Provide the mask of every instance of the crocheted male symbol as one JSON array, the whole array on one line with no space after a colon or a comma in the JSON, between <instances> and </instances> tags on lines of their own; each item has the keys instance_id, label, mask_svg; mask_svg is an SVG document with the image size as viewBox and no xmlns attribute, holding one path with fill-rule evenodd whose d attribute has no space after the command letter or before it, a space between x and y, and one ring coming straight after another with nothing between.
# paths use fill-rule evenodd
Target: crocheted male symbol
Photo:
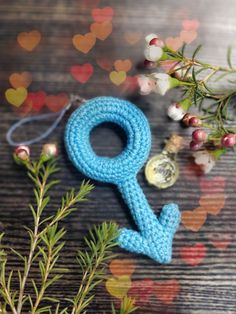
<instances>
[{"instance_id":1,"label":"crocheted male symbol","mask_svg":"<svg viewBox=\"0 0 236 314\"><path fill-rule=\"evenodd\" d=\"M180 221L180 213L176 204L169 204L164 206L158 219L150 207L137 181L136 176L148 157L151 145L151 137L150 128L147 120L141 110L140 110L130 102L110 97L98 97L88 101L84 104L72 114L67 124L65 134L65 144L70 159L77 169L89 177L99 181L113 183L117 186L130 210L139 232L124 228L120 230L118 241L121 247L131 252L140 253L144 254L161 263L166 263L170 262L172 253L172 240ZM92 129L103 122L112 122L117 124L126 131L127 140L127 144L124 150L120 154L113 158L103 157L96 155L90 144L90 134Z\"/></svg>"}]
</instances>

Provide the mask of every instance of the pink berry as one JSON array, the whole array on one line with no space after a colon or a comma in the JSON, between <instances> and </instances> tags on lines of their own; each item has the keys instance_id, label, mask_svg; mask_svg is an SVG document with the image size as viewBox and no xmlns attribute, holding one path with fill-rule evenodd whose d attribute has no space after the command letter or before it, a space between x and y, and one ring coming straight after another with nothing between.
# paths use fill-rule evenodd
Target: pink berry
<instances>
[{"instance_id":1,"label":"pink berry","mask_svg":"<svg viewBox=\"0 0 236 314\"><path fill-rule=\"evenodd\" d=\"M197 117L193 116L195 117L190 118L189 121L189 126L196 127L201 125L201 120Z\"/></svg>"},{"instance_id":2,"label":"pink berry","mask_svg":"<svg viewBox=\"0 0 236 314\"><path fill-rule=\"evenodd\" d=\"M224 147L233 147L236 143L236 138L235 134L231 133L227 134L226 134L222 137L221 142Z\"/></svg>"},{"instance_id":3,"label":"pink berry","mask_svg":"<svg viewBox=\"0 0 236 314\"><path fill-rule=\"evenodd\" d=\"M191 141L190 144L190 149L194 151L200 150L198 149L201 148L201 147L203 143L201 141L201 143L193 141Z\"/></svg>"},{"instance_id":4,"label":"pink berry","mask_svg":"<svg viewBox=\"0 0 236 314\"><path fill-rule=\"evenodd\" d=\"M192 139L196 142L201 143L199 142L204 142L207 138L207 134L204 130L200 129L196 129L192 134Z\"/></svg>"}]
</instances>

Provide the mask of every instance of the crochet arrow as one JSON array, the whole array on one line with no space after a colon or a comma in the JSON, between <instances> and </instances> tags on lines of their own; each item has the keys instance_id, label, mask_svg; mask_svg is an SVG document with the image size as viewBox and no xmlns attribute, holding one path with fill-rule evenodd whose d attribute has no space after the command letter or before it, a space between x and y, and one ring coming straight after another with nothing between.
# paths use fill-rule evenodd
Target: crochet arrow
<instances>
[{"instance_id":1,"label":"crochet arrow","mask_svg":"<svg viewBox=\"0 0 236 314\"><path fill-rule=\"evenodd\" d=\"M180 213L177 205L172 203L164 206L158 220L149 205L136 179L126 181L119 189L131 212L133 218L139 230L139 232L123 228L120 233L118 240L121 247L131 252L144 254L161 263L168 263L171 261L172 251L172 243L173 237L178 227L180 220Z\"/></svg>"},{"instance_id":2,"label":"crochet arrow","mask_svg":"<svg viewBox=\"0 0 236 314\"><path fill-rule=\"evenodd\" d=\"M136 177L138 172L148 157L151 145L151 137L150 128L147 120L141 110L140 110L130 102L110 97L98 97L88 101L73 113L68 122L66 127L65 138L65 143L69 158L76 167L79 170L89 177L99 181L113 183L117 186L130 210L133 218L140 232L127 229L121 229L118 241L121 247L131 252L140 253L144 254L161 263L166 263L170 262L172 253L172 242L174 234L180 222L180 213L176 204L169 204L164 206L158 220L150 207L137 181ZM116 123L125 130L127 137L127 147L117 156L112 158L97 156L93 150L90 143L90 134L92 129L103 122L111 122Z\"/></svg>"}]
</instances>

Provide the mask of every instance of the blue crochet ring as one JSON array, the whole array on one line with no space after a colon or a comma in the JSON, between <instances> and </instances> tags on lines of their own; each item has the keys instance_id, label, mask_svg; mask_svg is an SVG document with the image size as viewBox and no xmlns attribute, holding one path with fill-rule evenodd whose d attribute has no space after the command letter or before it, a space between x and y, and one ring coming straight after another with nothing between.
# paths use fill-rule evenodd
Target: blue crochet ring
<instances>
[{"instance_id":1,"label":"blue crochet ring","mask_svg":"<svg viewBox=\"0 0 236 314\"><path fill-rule=\"evenodd\" d=\"M164 206L158 220L149 205L144 194L137 181L136 177L138 172L144 164L148 157L151 145L151 134L148 122L142 111L131 103L127 101L111 97L98 97L88 101L84 104L72 114L67 124L65 134L65 145L70 159L77 169L87 176L98 181L113 183L117 186L130 210L139 232L124 228L120 230L118 241L121 247L131 252L140 253L144 254L161 263L166 263L170 262L172 253L172 240L180 221L180 213L176 204L169 204ZM127 140L127 144L125 148L118 156L111 158L96 155L90 143L90 136L92 129L104 122L112 122L117 124L126 131Z\"/></svg>"}]
</instances>

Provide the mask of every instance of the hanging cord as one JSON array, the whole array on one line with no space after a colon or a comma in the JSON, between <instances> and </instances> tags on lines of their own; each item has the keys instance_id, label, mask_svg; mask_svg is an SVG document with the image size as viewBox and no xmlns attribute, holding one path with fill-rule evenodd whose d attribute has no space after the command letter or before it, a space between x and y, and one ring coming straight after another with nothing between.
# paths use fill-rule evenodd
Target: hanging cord
<instances>
[{"instance_id":1,"label":"hanging cord","mask_svg":"<svg viewBox=\"0 0 236 314\"><path fill-rule=\"evenodd\" d=\"M45 138L55 130L55 129L62 119L67 110L69 110L74 103L82 103L86 101L87 100L77 95L71 94L69 103L59 112L55 113L48 113L35 116L32 116L21 119L10 127L6 135L6 139L10 146L18 146L23 144L26 145L30 145L40 141ZM35 121L39 121L44 120L49 118L56 118L56 119L50 127L43 133L39 135L39 136L26 141L18 142L14 141L12 138L13 133L20 127L27 123Z\"/></svg>"}]
</instances>

